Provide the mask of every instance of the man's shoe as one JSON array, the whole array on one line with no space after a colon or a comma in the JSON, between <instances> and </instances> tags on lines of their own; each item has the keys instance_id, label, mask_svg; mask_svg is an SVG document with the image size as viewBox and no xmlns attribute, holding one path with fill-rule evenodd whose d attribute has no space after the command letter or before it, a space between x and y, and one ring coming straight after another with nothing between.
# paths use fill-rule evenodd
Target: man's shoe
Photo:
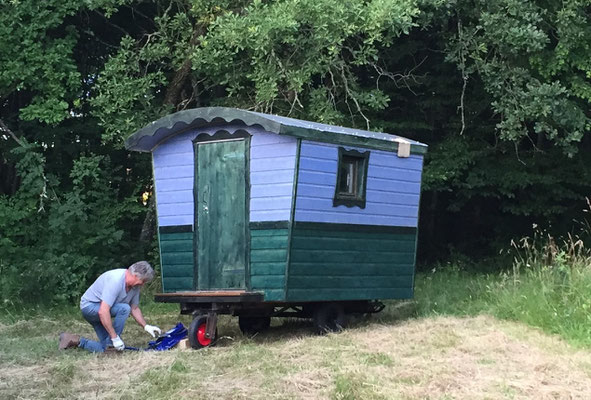
<instances>
[{"instance_id":1,"label":"man's shoe","mask_svg":"<svg viewBox=\"0 0 591 400\"><path fill-rule=\"evenodd\" d=\"M80 336L78 335L67 333L61 333L59 336L59 344L58 349L63 350L70 348L79 346L80 340Z\"/></svg>"}]
</instances>

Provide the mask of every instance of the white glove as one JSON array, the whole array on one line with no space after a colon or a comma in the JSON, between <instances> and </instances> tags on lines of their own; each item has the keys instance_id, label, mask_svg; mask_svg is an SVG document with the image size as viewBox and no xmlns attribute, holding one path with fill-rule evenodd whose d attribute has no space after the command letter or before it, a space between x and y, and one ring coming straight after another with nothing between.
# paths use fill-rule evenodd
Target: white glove
<instances>
[{"instance_id":1,"label":"white glove","mask_svg":"<svg viewBox=\"0 0 591 400\"><path fill-rule=\"evenodd\" d=\"M157 332L159 336L161 334L161 330L159 327L146 324L144 327L144 330L150 334L155 338L156 336L156 332Z\"/></svg>"},{"instance_id":2,"label":"white glove","mask_svg":"<svg viewBox=\"0 0 591 400\"><path fill-rule=\"evenodd\" d=\"M117 337L111 339L112 343L114 348L119 351L123 351L125 347L124 343L122 340L119 336L115 336Z\"/></svg>"}]
</instances>

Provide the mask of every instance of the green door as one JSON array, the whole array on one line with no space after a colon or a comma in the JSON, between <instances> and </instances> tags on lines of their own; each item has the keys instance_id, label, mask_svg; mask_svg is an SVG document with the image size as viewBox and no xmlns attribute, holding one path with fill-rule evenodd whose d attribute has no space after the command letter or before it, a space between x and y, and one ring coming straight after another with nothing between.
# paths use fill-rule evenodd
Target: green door
<instances>
[{"instance_id":1,"label":"green door","mask_svg":"<svg viewBox=\"0 0 591 400\"><path fill-rule=\"evenodd\" d=\"M201 290L210 289L234 289L245 288L245 283L247 256L247 230L246 161L247 139L203 142L195 142L195 159L196 229L197 254L196 259L197 276L196 288Z\"/></svg>"}]
</instances>

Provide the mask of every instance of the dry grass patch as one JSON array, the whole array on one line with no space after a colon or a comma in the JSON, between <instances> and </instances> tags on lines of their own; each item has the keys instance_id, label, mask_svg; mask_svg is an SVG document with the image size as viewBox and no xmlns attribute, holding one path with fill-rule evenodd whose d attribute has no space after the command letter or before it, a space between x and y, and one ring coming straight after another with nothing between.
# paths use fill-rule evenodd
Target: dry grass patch
<instances>
[{"instance_id":1,"label":"dry grass patch","mask_svg":"<svg viewBox=\"0 0 591 400\"><path fill-rule=\"evenodd\" d=\"M11 366L0 368L0 398L7 399L31 399L40 397L40 386L46 391L49 378L49 367L41 365L37 366L22 366L18 367L13 365Z\"/></svg>"},{"instance_id":2,"label":"dry grass patch","mask_svg":"<svg viewBox=\"0 0 591 400\"><path fill-rule=\"evenodd\" d=\"M36 366L12 360L10 368L0 369L0 399L37 398L132 399L139 398L162 399L176 398L225 399L374 399L591 399L591 353L587 350L575 350L562 341L521 324L499 321L491 317L461 318L439 317L435 318L404 321L396 325L371 324L337 334L320 337L311 335L304 324L303 330L291 324L291 335L279 327L253 339L243 338L229 326L221 326L221 333L233 334L233 340L224 339L217 347L196 351L172 351L160 353L127 353L110 357L92 355L77 351L59 353L55 351Z\"/></svg>"},{"instance_id":3,"label":"dry grass patch","mask_svg":"<svg viewBox=\"0 0 591 400\"><path fill-rule=\"evenodd\" d=\"M384 378L384 387L391 387L388 391L406 398L435 399L446 397L472 399L505 398L530 398L543 399L547 398L584 399L591 398L591 381L589 373L585 366L590 360L589 351L575 351L559 339L542 334L538 331L517 323L502 322L490 317L474 318L440 318L411 321L403 326L393 327L373 327L371 335L362 336L361 341L367 349L377 348L398 359L399 363L393 371L393 379Z\"/></svg>"}]
</instances>

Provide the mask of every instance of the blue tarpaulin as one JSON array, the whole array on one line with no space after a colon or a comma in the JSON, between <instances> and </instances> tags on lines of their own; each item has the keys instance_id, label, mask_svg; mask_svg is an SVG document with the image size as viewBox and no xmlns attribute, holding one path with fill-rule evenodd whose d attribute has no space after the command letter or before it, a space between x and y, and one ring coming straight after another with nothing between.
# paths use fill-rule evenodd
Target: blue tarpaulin
<instances>
[{"instance_id":1,"label":"blue tarpaulin","mask_svg":"<svg viewBox=\"0 0 591 400\"><path fill-rule=\"evenodd\" d=\"M144 349L135 348L135 347L126 346L125 350L139 351L140 350L150 350L161 351L168 350L174 347L182 340L188 336L187 328L185 328L183 324L179 322L176 326L160 335L158 338L148 343L148 347Z\"/></svg>"}]
</instances>

